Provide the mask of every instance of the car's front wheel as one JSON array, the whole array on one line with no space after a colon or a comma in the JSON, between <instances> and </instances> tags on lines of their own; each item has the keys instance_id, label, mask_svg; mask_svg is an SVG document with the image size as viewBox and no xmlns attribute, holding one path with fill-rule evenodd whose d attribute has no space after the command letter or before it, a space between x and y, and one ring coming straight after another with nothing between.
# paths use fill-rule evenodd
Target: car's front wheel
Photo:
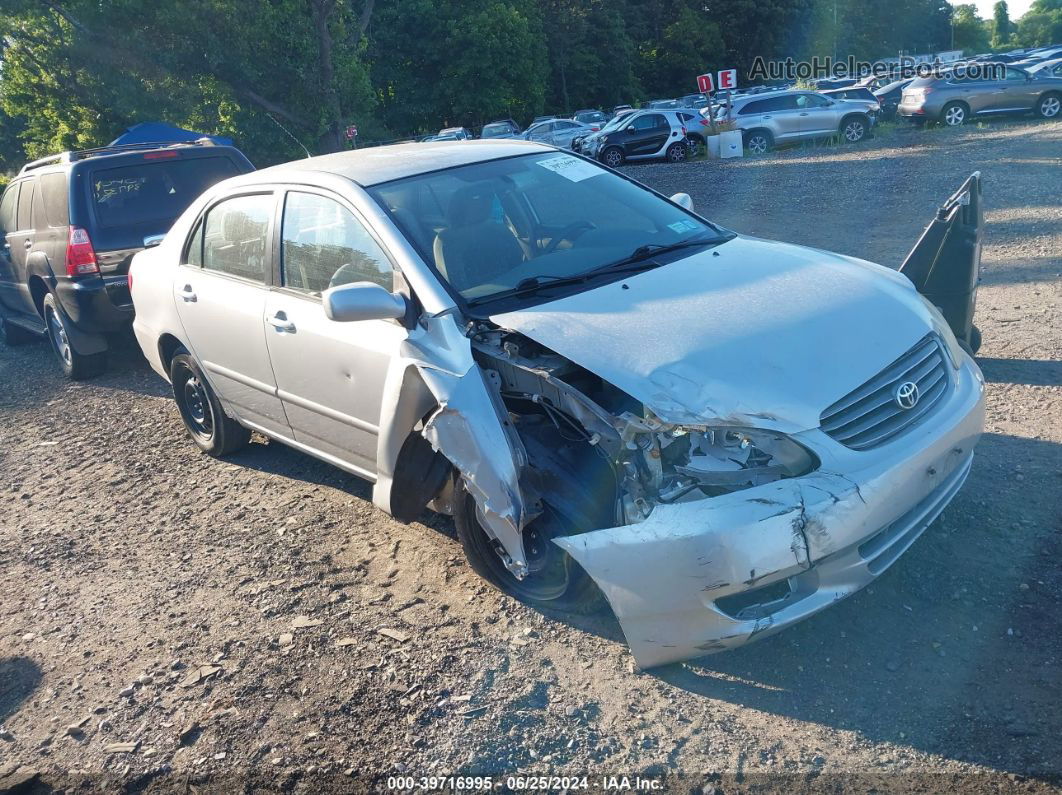
<instances>
[{"instance_id":1,"label":"car's front wheel","mask_svg":"<svg viewBox=\"0 0 1062 795\"><path fill-rule=\"evenodd\" d=\"M867 129L867 124L863 119L857 118L850 118L843 121L840 130L843 140L848 143L856 143L862 140L866 137Z\"/></svg>"},{"instance_id":2,"label":"car's front wheel","mask_svg":"<svg viewBox=\"0 0 1062 795\"><path fill-rule=\"evenodd\" d=\"M244 447L250 439L250 431L225 414L218 399L198 366L186 349L179 348L171 361L170 378L174 396L182 419L194 443L203 451L214 457L220 457Z\"/></svg>"},{"instance_id":3,"label":"car's front wheel","mask_svg":"<svg viewBox=\"0 0 1062 795\"><path fill-rule=\"evenodd\" d=\"M106 351L92 354L80 354L70 341L68 330L69 320L56 301L54 294L49 293L44 297L43 308L48 340L65 376L72 380L85 380L101 373L106 369L107 359Z\"/></svg>"},{"instance_id":4,"label":"car's front wheel","mask_svg":"<svg viewBox=\"0 0 1062 795\"><path fill-rule=\"evenodd\" d=\"M625 155L620 147L613 146L606 149L601 156L601 160L608 166L612 168L620 167L625 160Z\"/></svg>"},{"instance_id":5,"label":"car's front wheel","mask_svg":"<svg viewBox=\"0 0 1062 795\"><path fill-rule=\"evenodd\" d=\"M503 548L486 533L475 500L462 483L457 482L454 518L456 531L470 566L478 574L500 590L520 600L539 606L581 613L595 609L600 603L600 592L582 568L563 550L553 542L552 538L570 534L572 530L558 513L546 503L543 512L524 529L523 541L528 571L521 580L506 565Z\"/></svg>"},{"instance_id":6,"label":"car's front wheel","mask_svg":"<svg viewBox=\"0 0 1062 795\"><path fill-rule=\"evenodd\" d=\"M953 102L944 106L941 115L941 119L946 126L954 127L962 125L967 121L968 113L966 106L961 103Z\"/></svg>"},{"instance_id":7,"label":"car's front wheel","mask_svg":"<svg viewBox=\"0 0 1062 795\"><path fill-rule=\"evenodd\" d=\"M688 157L690 153L688 144L684 142L672 144L667 150L666 155L668 161L672 163L684 162Z\"/></svg>"},{"instance_id":8,"label":"car's front wheel","mask_svg":"<svg viewBox=\"0 0 1062 795\"><path fill-rule=\"evenodd\" d=\"M1049 119L1058 118L1062 109L1062 95L1054 94L1047 94L1040 98L1036 106L1037 115L1042 118Z\"/></svg>"}]
</instances>

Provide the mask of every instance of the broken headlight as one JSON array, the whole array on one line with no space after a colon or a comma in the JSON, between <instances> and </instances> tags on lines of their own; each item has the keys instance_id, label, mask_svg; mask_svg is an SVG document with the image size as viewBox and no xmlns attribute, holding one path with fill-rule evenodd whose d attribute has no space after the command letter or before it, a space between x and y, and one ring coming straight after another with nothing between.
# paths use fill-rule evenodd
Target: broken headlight
<instances>
[{"instance_id":1,"label":"broken headlight","mask_svg":"<svg viewBox=\"0 0 1062 795\"><path fill-rule=\"evenodd\" d=\"M766 430L727 427L687 428L678 427L658 434L660 466L660 485L657 496L666 503L695 491L701 492L698 496L713 496L805 474L819 465L816 458L805 448L784 434Z\"/></svg>"}]
</instances>

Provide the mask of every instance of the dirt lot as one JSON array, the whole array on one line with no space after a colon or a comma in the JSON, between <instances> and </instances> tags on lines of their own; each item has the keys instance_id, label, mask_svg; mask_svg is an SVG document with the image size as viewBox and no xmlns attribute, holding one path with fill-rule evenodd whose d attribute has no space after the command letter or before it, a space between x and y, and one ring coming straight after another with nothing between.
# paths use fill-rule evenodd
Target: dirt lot
<instances>
[{"instance_id":1,"label":"dirt lot","mask_svg":"<svg viewBox=\"0 0 1062 795\"><path fill-rule=\"evenodd\" d=\"M228 461L211 460L187 441L166 387L129 348L105 377L80 385L64 384L43 345L0 349L0 789L38 773L32 788L91 786L227 791L243 784L307 791L386 786L386 775L554 773L604 775L672 776L670 784L683 791L761 789L1049 790L1062 782L1062 385L1062 123L1019 123L956 131L897 130L855 148L807 148L744 161L630 166L629 173L666 193L687 190L703 214L737 230L898 264L939 203L975 168L983 171L988 224L978 318L985 340L980 361L989 384L988 427L967 486L925 536L877 584L797 627L739 651L637 673L613 618L548 616L497 594L469 572L447 519L401 526L370 506L368 485L285 447L260 440Z\"/></svg>"}]
</instances>

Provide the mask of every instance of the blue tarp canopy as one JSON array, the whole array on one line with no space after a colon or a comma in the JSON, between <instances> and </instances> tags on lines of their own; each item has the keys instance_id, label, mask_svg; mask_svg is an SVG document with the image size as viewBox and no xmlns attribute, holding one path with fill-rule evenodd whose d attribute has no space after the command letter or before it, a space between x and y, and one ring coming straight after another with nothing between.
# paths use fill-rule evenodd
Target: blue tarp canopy
<instances>
[{"instance_id":1,"label":"blue tarp canopy","mask_svg":"<svg viewBox=\"0 0 1062 795\"><path fill-rule=\"evenodd\" d=\"M215 144L229 146L233 145L232 139L225 137L205 134L184 129L163 122L145 122L133 126L115 140L111 142L111 146L119 145L164 142L190 142L205 137L210 138Z\"/></svg>"}]
</instances>

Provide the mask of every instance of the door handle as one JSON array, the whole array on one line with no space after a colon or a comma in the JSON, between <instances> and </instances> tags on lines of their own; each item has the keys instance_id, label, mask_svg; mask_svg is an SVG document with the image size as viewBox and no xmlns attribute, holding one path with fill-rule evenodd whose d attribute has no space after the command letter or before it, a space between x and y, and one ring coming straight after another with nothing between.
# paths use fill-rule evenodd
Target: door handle
<instances>
[{"instance_id":1,"label":"door handle","mask_svg":"<svg viewBox=\"0 0 1062 795\"><path fill-rule=\"evenodd\" d=\"M773 117L770 115L766 115L762 116L762 119L767 120L767 119L771 119Z\"/></svg>"},{"instance_id":2,"label":"door handle","mask_svg":"<svg viewBox=\"0 0 1062 795\"><path fill-rule=\"evenodd\" d=\"M282 311L278 311L273 317L267 318L267 322L280 332L285 332L292 333L296 331L296 325L287 319L286 314Z\"/></svg>"},{"instance_id":3,"label":"door handle","mask_svg":"<svg viewBox=\"0 0 1062 795\"><path fill-rule=\"evenodd\" d=\"M180 292L181 298L186 302L197 302L197 297L191 286L186 284Z\"/></svg>"},{"instance_id":4,"label":"door handle","mask_svg":"<svg viewBox=\"0 0 1062 795\"><path fill-rule=\"evenodd\" d=\"M807 116L810 114L807 112L802 112L798 115L803 116Z\"/></svg>"}]
</instances>

